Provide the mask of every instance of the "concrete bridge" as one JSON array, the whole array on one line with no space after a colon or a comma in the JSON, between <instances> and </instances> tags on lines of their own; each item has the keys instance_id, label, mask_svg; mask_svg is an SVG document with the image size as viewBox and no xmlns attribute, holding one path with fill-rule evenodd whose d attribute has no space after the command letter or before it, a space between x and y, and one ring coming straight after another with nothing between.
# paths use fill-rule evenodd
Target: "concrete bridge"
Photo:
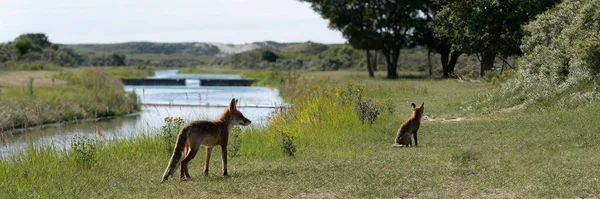
<instances>
[{"instance_id":1,"label":"concrete bridge","mask_svg":"<svg viewBox=\"0 0 600 199\"><path fill-rule=\"evenodd\" d=\"M186 79L181 79L159 78L154 79L121 79L124 85L142 85L165 86L171 86L182 85L182 86L186 85ZM200 86L249 86L257 80L251 79L189 79L192 80L198 80Z\"/></svg>"}]
</instances>

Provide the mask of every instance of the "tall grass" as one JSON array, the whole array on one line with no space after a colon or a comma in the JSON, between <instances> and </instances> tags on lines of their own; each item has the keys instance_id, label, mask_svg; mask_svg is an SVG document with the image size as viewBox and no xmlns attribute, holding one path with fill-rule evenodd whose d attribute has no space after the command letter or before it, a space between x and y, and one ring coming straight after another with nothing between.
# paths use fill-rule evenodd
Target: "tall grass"
<instances>
[{"instance_id":1,"label":"tall grass","mask_svg":"<svg viewBox=\"0 0 600 199\"><path fill-rule=\"evenodd\" d=\"M0 165L0 171L2 182L0 189L4 197L10 198L33 197L53 198L76 197L117 197L118 193L106 192L111 189L119 189L118 185L110 184L115 180L124 179L119 173L125 168L140 167L145 165L132 162L142 160L148 156L166 156L161 145L163 141L154 136L144 134L134 140L112 140L108 143L101 137L92 138L80 137L70 145L75 150L67 151L50 146L44 147L32 145L25 151L10 158L4 159Z\"/></svg>"},{"instance_id":2,"label":"tall grass","mask_svg":"<svg viewBox=\"0 0 600 199\"><path fill-rule=\"evenodd\" d=\"M58 85L51 87L37 88L30 86L22 88L20 87L9 87L4 89L0 95L0 131L15 128L29 127L42 124L69 121L74 121L83 119L128 114L140 110L140 106L137 97L134 93L128 93L124 91L122 83L117 79L98 70L90 69L75 71L76 72L64 71L56 78L66 80L67 85ZM31 82L36 81L31 78Z\"/></svg>"}]
</instances>

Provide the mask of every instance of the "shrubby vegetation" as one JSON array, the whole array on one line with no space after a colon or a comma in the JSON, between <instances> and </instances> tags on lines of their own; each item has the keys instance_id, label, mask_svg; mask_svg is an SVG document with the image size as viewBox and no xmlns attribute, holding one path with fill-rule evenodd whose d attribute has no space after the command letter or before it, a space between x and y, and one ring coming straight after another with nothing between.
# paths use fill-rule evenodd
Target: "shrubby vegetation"
<instances>
[{"instance_id":1,"label":"shrubby vegetation","mask_svg":"<svg viewBox=\"0 0 600 199\"><path fill-rule=\"evenodd\" d=\"M87 44L67 45L63 45L82 53L89 53L108 54L112 53L127 54L169 54L167 55L185 54L199 56L214 56L220 53L219 49L213 45L202 43L164 43L142 42L125 42L127 43L107 44Z\"/></svg>"},{"instance_id":2,"label":"shrubby vegetation","mask_svg":"<svg viewBox=\"0 0 600 199\"><path fill-rule=\"evenodd\" d=\"M366 60L364 54L360 51L355 49L348 45L338 45L330 48L318 54L308 63L308 67L310 70L325 71L345 69L356 68L364 67Z\"/></svg>"},{"instance_id":3,"label":"shrubby vegetation","mask_svg":"<svg viewBox=\"0 0 600 199\"><path fill-rule=\"evenodd\" d=\"M80 54L69 48L62 48L60 45L51 43L47 36L42 33L28 33L21 35L11 42L6 44L0 44L0 69L9 69L14 68L15 65L28 64L36 62L38 63L49 64L67 67L86 66L124 66L126 63L126 59L125 55L116 53L104 54L95 55L95 54L88 55L84 54Z\"/></svg>"},{"instance_id":4,"label":"shrubby vegetation","mask_svg":"<svg viewBox=\"0 0 600 199\"><path fill-rule=\"evenodd\" d=\"M600 15L597 14L600 9L600 0L587 1L583 4L579 1L567 0L554 8L540 15L531 23L524 28L531 33L524 38L522 48L524 54L519 62L520 68L512 79L508 79L497 92L491 93L490 100L494 100L500 105L509 105L539 103L546 106L570 107L583 105L593 100L600 99L599 89L600 81L600 38L598 34L600 30ZM490 103L489 99L483 103Z\"/></svg>"},{"instance_id":5,"label":"shrubby vegetation","mask_svg":"<svg viewBox=\"0 0 600 199\"><path fill-rule=\"evenodd\" d=\"M345 69L358 69L364 66L364 54L348 45L334 45L330 46L311 42L301 43L302 44L289 45L278 50L263 48L256 49L213 60L209 65L230 66L234 68L255 69L268 69L291 70L301 70L306 69L316 71L327 71Z\"/></svg>"}]
</instances>

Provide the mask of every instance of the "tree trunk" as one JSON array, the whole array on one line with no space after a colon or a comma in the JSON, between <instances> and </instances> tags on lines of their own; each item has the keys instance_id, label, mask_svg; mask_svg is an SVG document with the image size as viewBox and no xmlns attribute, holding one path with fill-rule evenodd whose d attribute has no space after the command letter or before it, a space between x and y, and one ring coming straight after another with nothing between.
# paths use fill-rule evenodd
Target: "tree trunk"
<instances>
[{"instance_id":1,"label":"tree trunk","mask_svg":"<svg viewBox=\"0 0 600 199\"><path fill-rule=\"evenodd\" d=\"M366 58L367 66L366 66L368 71L369 77L374 77L374 73L371 63L372 65L371 60L370 51L368 47L368 44L367 47L365 51L366 51Z\"/></svg>"},{"instance_id":2,"label":"tree trunk","mask_svg":"<svg viewBox=\"0 0 600 199\"><path fill-rule=\"evenodd\" d=\"M377 71L377 63L378 51L376 50L374 50L374 58L372 59L373 63L373 68L372 68L374 72Z\"/></svg>"},{"instance_id":3,"label":"tree trunk","mask_svg":"<svg viewBox=\"0 0 600 199\"><path fill-rule=\"evenodd\" d=\"M463 53L462 51L453 51L450 56L450 60L448 64L448 70L449 74L453 74L455 69L456 64L458 59Z\"/></svg>"},{"instance_id":4,"label":"tree trunk","mask_svg":"<svg viewBox=\"0 0 600 199\"><path fill-rule=\"evenodd\" d=\"M448 40L445 36L444 38L440 39L440 43L437 48L437 50L441 57L441 61L443 73L443 77L446 78L448 78L450 73L449 72L448 64L449 56L451 50L451 46L452 45L448 44Z\"/></svg>"},{"instance_id":5,"label":"tree trunk","mask_svg":"<svg viewBox=\"0 0 600 199\"><path fill-rule=\"evenodd\" d=\"M494 61L497 53L495 52L484 52L483 54L482 52L482 57L480 65L481 65L480 71L480 75L482 78L485 74L485 71L493 68Z\"/></svg>"},{"instance_id":6,"label":"tree trunk","mask_svg":"<svg viewBox=\"0 0 600 199\"><path fill-rule=\"evenodd\" d=\"M431 49L428 49L427 57L429 70L429 76L432 76L433 75L432 72L431 55L431 51L432 53Z\"/></svg>"},{"instance_id":7,"label":"tree trunk","mask_svg":"<svg viewBox=\"0 0 600 199\"><path fill-rule=\"evenodd\" d=\"M448 78L449 76L448 62L449 58L449 53L441 52L440 51L442 67L443 71L443 78Z\"/></svg>"},{"instance_id":8,"label":"tree trunk","mask_svg":"<svg viewBox=\"0 0 600 199\"><path fill-rule=\"evenodd\" d=\"M386 54L387 70L387 79L397 79L398 77L397 70L397 66L400 53L400 49L398 48L394 49L388 50L390 51L384 54L385 56Z\"/></svg>"}]
</instances>

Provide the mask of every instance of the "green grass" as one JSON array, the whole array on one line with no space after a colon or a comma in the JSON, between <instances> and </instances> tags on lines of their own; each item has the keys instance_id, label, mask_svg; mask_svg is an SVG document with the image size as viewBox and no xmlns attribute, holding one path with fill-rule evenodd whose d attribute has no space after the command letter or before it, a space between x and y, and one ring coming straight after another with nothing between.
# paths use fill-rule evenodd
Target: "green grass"
<instances>
[{"instance_id":1,"label":"green grass","mask_svg":"<svg viewBox=\"0 0 600 199\"><path fill-rule=\"evenodd\" d=\"M204 66L190 67L183 68L178 70L178 73L183 74L239 74L244 73L242 72L247 70L232 70L231 67L227 66L206 66Z\"/></svg>"},{"instance_id":2,"label":"green grass","mask_svg":"<svg viewBox=\"0 0 600 199\"><path fill-rule=\"evenodd\" d=\"M39 61L41 62L10 62L6 63L1 66L0 67L0 72L3 71L38 71L42 70L51 71L59 71L63 69L63 68L55 64Z\"/></svg>"},{"instance_id":3,"label":"green grass","mask_svg":"<svg viewBox=\"0 0 600 199\"><path fill-rule=\"evenodd\" d=\"M489 83L460 83L454 80L413 79L405 80L384 80L379 73L377 79L368 79L364 73L339 72L303 73L299 79L286 79L280 91L294 107L274 117L266 128L245 128L239 137L239 157L229 158L229 177L221 177L220 148L212 151L210 176L202 176L203 152L190 163L191 180L182 182L175 177L164 183L159 184L170 155L164 148L164 139L158 136L148 135L132 140L114 140L95 149L95 164L90 168L81 167L73 161L76 153L57 152L53 149L34 150L34 146L22 154L0 162L0 192L6 197L150 198L205 198L212 197L271 198L297 197L320 198L392 198L401 197L424 198L463 198L467 197L520 198L567 198L600 196L600 144L600 103L573 109L548 109L542 113L525 108L509 112L497 112L487 114L470 106L473 101L481 100L485 91L495 86ZM462 117L467 119L456 122L424 121L419 132L419 147L405 148L391 148L392 141L400 124L410 116L410 102L425 102L425 115L436 119ZM362 96L384 103L391 103L395 109L392 113L382 113L373 125L363 124L357 118L353 106L354 94L362 87ZM282 133L288 135L297 150L292 158L284 153Z\"/></svg>"},{"instance_id":4,"label":"green grass","mask_svg":"<svg viewBox=\"0 0 600 199\"><path fill-rule=\"evenodd\" d=\"M108 75L112 76L116 78L121 78L138 79L143 78L154 75L154 69L153 67L141 66L135 66L137 67L131 66L126 67L122 66L120 67L114 66L110 66L108 67L93 67L97 70L99 70Z\"/></svg>"}]
</instances>

